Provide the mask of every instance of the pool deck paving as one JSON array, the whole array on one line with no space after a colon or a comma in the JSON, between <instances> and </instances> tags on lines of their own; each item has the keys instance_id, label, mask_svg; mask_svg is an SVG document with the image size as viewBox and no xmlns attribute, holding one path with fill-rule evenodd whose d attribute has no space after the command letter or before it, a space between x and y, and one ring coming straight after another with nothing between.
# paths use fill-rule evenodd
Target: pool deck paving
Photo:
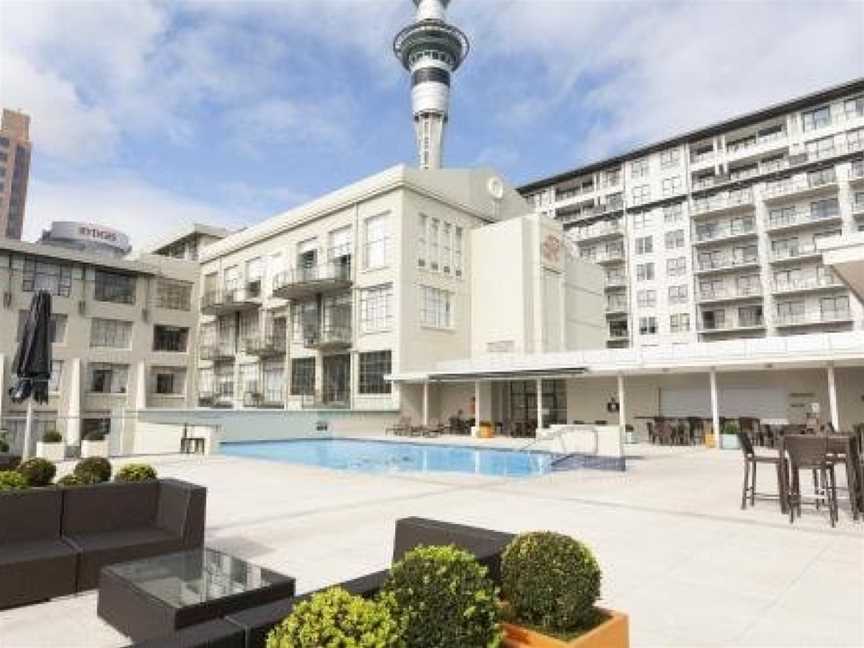
<instances>
[{"instance_id":1,"label":"pool deck paving","mask_svg":"<svg viewBox=\"0 0 864 648\"><path fill-rule=\"evenodd\" d=\"M390 558L395 519L415 515L509 531L552 529L573 535L592 547L603 569L603 605L629 614L632 647L793 647L864 646L864 522L852 522L847 503L841 502L840 523L832 530L824 513L806 509L793 526L772 501L757 501L755 508L739 509L743 463L739 452L699 448L628 446L627 472L581 470L520 479L449 473L405 473L367 474L230 456L161 456L128 460L151 462L161 474L208 486L207 544L296 578L299 593L387 567ZM97 618L95 592L0 612L0 648L110 648L128 645L128 639ZM418 442L490 444L473 440L448 438ZM773 487L766 470L760 491ZM507 440L494 445L524 445L524 441Z\"/></svg>"}]
</instances>

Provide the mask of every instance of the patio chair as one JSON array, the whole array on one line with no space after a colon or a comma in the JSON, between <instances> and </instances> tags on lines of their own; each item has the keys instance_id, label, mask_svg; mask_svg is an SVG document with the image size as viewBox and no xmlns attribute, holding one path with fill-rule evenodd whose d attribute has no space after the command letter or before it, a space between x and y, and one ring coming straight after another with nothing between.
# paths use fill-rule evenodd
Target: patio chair
<instances>
[{"instance_id":1,"label":"patio chair","mask_svg":"<svg viewBox=\"0 0 864 648\"><path fill-rule=\"evenodd\" d=\"M419 426L419 432L422 437L437 437L441 434L443 426L437 418L432 418L428 421L430 423Z\"/></svg>"},{"instance_id":2,"label":"patio chair","mask_svg":"<svg viewBox=\"0 0 864 648\"><path fill-rule=\"evenodd\" d=\"M846 482L846 487L837 487L837 489L846 492L853 516L853 520L857 521L859 513L861 510L862 486L859 480L860 461L857 440L853 435L848 433L829 436L827 446L828 459L834 466L841 465L845 468Z\"/></svg>"},{"instance_id":3,"label":"patio chair","mask_svg":"<svg viewBox=\"0 0 864 648\"><path fill-rule=\"evenodd\" d=\"M673 445L675 441L675 432L670 422L665 419L660 419L656 427L656 434L659 439L661 445Z\"/></svg>"},{"instance_id":4,"label":"patio chair","mask_svg":"<svg viewBox=\"0 0 864 648\"><path fill-rule=\"evenodd\" d=\"M750 417L740 417L739 422L740 430L748 436L752 444L756 445L759 444L760 436L760 422L758 418Z\"/></svg>"},{"instance_id":5,"label":"patio chair","mask_svg":"<svg viewBox=\"0 0 864 648\"><path fill-rule=\"evenodd\" d=\"M656 430L655 425L652 421L646 421L646 426L648 434L649 441L651 444L655 444L657 440Z\"/></svg>"},{"instance_id":6,"label":"patio chair","mask_svg":"<svg viewBox=\"0 0 864 648\"><path fill-rule=\"evenodd\" d=\"M741 509L746 509L748 496L751 506L755 506L755 500L757 496L761 499L779 499L781 512L785 511L782 475L783 466L779 455L758 455L755 451L749 435L742 431L738 431L737 435L744 458L744 481L742 490ZM757 467L759 463L774 465L777 482L777 493L758 493L756 489Z\"/></svg>"},{"instance_id":7,"label":"patio chair","mask_svg":"<svg viewBox=\"0 0 864 648\"><path fill-rule=\"evenodd\" d=\"M692 443L700 445L704 444L704 420L698 417L687 417L687 423L689 427L690 438Z\"/></svg>"},{"instance_id":8,"label":"patio chair","mask_svg":"<svg viewBox=\"0 0 864 648\"><path fill-rule=\"evenodd\" d=\"M794 522L796 511L800 518L803 499L801 492L799 474L801 470L814 471L814 495L811 501L819 510L821 503L827 503L831 527L835 526L838 516L834 466L829 459L827 437L802 434L785 435L784 445L790 461L792 474L787 497L790 519L790 524Z\"/></svg>"},{"instance_id":9,"label":"patio chair","mask_svg":"<svg viewBox=\"0 0 864 648\"><path fill-rule=\"evenodd\" d=\"M397 423L394 424L385 428L385 435L390 434L397 436L410 435L411 421L410 417L404 416L400 416Z\"/></svg>"}]
</instances>

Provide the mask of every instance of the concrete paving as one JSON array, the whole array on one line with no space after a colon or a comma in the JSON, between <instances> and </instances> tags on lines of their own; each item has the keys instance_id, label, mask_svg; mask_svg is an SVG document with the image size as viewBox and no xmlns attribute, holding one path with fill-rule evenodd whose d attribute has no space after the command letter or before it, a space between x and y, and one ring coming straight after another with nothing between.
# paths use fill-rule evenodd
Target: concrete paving
<instances>
[{"instance_id":1,"label":"concrete paving","mask_svg":"<svg viewBox=\"0 0 864 648\"><path fill-rule=\"evenodd\" d=\"M741 453L700 448L660 448L642 445L628 447L629 468L626 474L585 470L533 478L514 479L438 473L371 475L233 457L162 456L149 458L160 474L188 480L208 486L207 544L297 578L300 592L387 567L392 549L393 522L399 517L417 515L511 531L553 529L573 535L593 547L604 571L602 604L630 614L632 647L764 646L863 646L864 634L864 523L851 521L847 503L841 503L841 523L832 530L823 512L809 511L792 526L773 501L757 501L755 508L740 511ZM113 648L129 641L97 617L95 592L0 612L0 648ZM762 489L773 487L766 470Z\"/></svg>"}]
</instances>

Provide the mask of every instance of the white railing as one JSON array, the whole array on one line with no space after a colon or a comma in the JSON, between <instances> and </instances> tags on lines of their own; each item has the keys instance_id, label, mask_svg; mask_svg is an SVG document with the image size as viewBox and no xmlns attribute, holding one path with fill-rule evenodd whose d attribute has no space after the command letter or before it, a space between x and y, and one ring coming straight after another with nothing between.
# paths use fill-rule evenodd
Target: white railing
<instances>
[{"instance_id":1,"label":"white railing","mask_svg":"<svg viewBox=\"0 0 864 648\"><path fill-rule=\"evenodd\" d=\"M755 223L752 221L748 221L740 225L720 225L713 227L697 227L697 241L702 242L716 240L755 232Z\"/></svg>"},{"instance_id":2,"label":"white railing","mask_svg":"<svg viewBox=\"0 0 864 648\"><path fill-rule=\"evenodd\" d=\"M798 209L794 211L786 211L776 216L770 215L766 227L769 230L804 224L816 223L840 217L839 211L833 211L815 212L804 209Z\"/></svg>"},{"instance_id":3,"label":"white railing","mask_svg":"<svg viewBox=\"0 0 864 648\"><path fill-rule=\"evenodd\" d=\"M698 260L698 271L705 271L718 270L756 264L760 262L758 256L737 257L728 255L715 258L702 260Z\"/></svg>"},{"instance_id":4,"label":"white railing","mask_svg":"<svg viewBox=\"0 0 864 648\"><path fill-rule=\"evenodd\" d=\"M780 326L808 325L848 321L852 319L851 313L847 308L827 311L811 311L800 313L792 313L776 314L775 325Z\"/></svg>"},{"instance_id":5,"label":"white railing","mask_svg":"<svg viewBox=\"0 0 864 648\"><path fill-rule=\"evenodd\" d=\"M579 241L603 236L623 233L624 228L620 221L607 221L602 223L598 223L588 227L575 227L574 238Z\"/></svg>"},{"instance_id":6,"label":"white railing","mask_svg":"<svg viewBox=\"0 0 864 648\"><path fill-rule=\"evenodd\" d=\"M753 204L753 193L748 189L744 190L724 193L700 199L694 200L691 210L693 214L701 214L713 211L749 205Z\"/></svg>"},{"instance_id":7,"label":"white railing","mask_svg":"<svg viewBox=\"0 0 864 648\"><path fill-rule=\"evenodd\" d=\"M839 280L833 277L817 276L812 276L780 281L775 281L773 285L774 292L790 292L822 288L832 288L841 286L842 284Z\"/></svg>"}]
</instances>

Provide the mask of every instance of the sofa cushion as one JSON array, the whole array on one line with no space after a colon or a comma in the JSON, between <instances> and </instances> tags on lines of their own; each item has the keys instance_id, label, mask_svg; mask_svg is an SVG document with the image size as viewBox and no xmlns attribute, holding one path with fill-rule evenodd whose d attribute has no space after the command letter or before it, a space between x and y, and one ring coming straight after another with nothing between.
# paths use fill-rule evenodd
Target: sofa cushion
<instances>
[{"instance_id":1,"label":"sofa cushion","mask_svg":"<svg viewBox=\"0 0 864 648\"><path fill-rule=\"evenodd\" d=\"M206 488L190 483L173 479L161 479L159 483L159 495L156 514L156 525L163 529L182 536L184 541L184 545L191 548L201 546L203 542L206 513Z\"/></svg>"},{"instance_id":2,"label":"sofa cushion","mask_svg":"<svg viewBox=\"0 0 864 648\"><path fill-rule=\"evenodd\" d=\"M59 540L62 499L61 489L47 488L5 492L0 495L0 548L5 544L31 540Z\"/></svg>"},{"instance_id":3,"label":"sofa cushion","mask_svg":"<svg viewBox=\"0 0 864 648\"><path fill-rule=\"evenodd\" d=\"M64 536L96 533L155 526L155 521L159 491L159 482L153 481L126 483L108 483L70 489L66 490L63 502L62 532Z\"/></svg>"},{"instance_id":4,"label":"sofa cushion","mask_svg":"<svg viewBox=\"0 0 864 648\"><path fill-rule=\"evenodd\" d=\"M64 536L64 539L82 552L79 562L77 586L78 592L97 587L99 574L102 567L111 564L130 561L182 550L182 544L179 537L160 529L151 527Z\"/></svg>"},{"instance_id":5,"label":"sofa cushion","mask_svg":"<svg viewBox=\"0 0 864 648\"><path fill-rule=\"evenodd\" d=\"M58 596L75 593L77 553L73 548L59 540L30 540L22 542L4 544L0 550L0 608L32 603Z\"/></svg>"}]
</instances>

